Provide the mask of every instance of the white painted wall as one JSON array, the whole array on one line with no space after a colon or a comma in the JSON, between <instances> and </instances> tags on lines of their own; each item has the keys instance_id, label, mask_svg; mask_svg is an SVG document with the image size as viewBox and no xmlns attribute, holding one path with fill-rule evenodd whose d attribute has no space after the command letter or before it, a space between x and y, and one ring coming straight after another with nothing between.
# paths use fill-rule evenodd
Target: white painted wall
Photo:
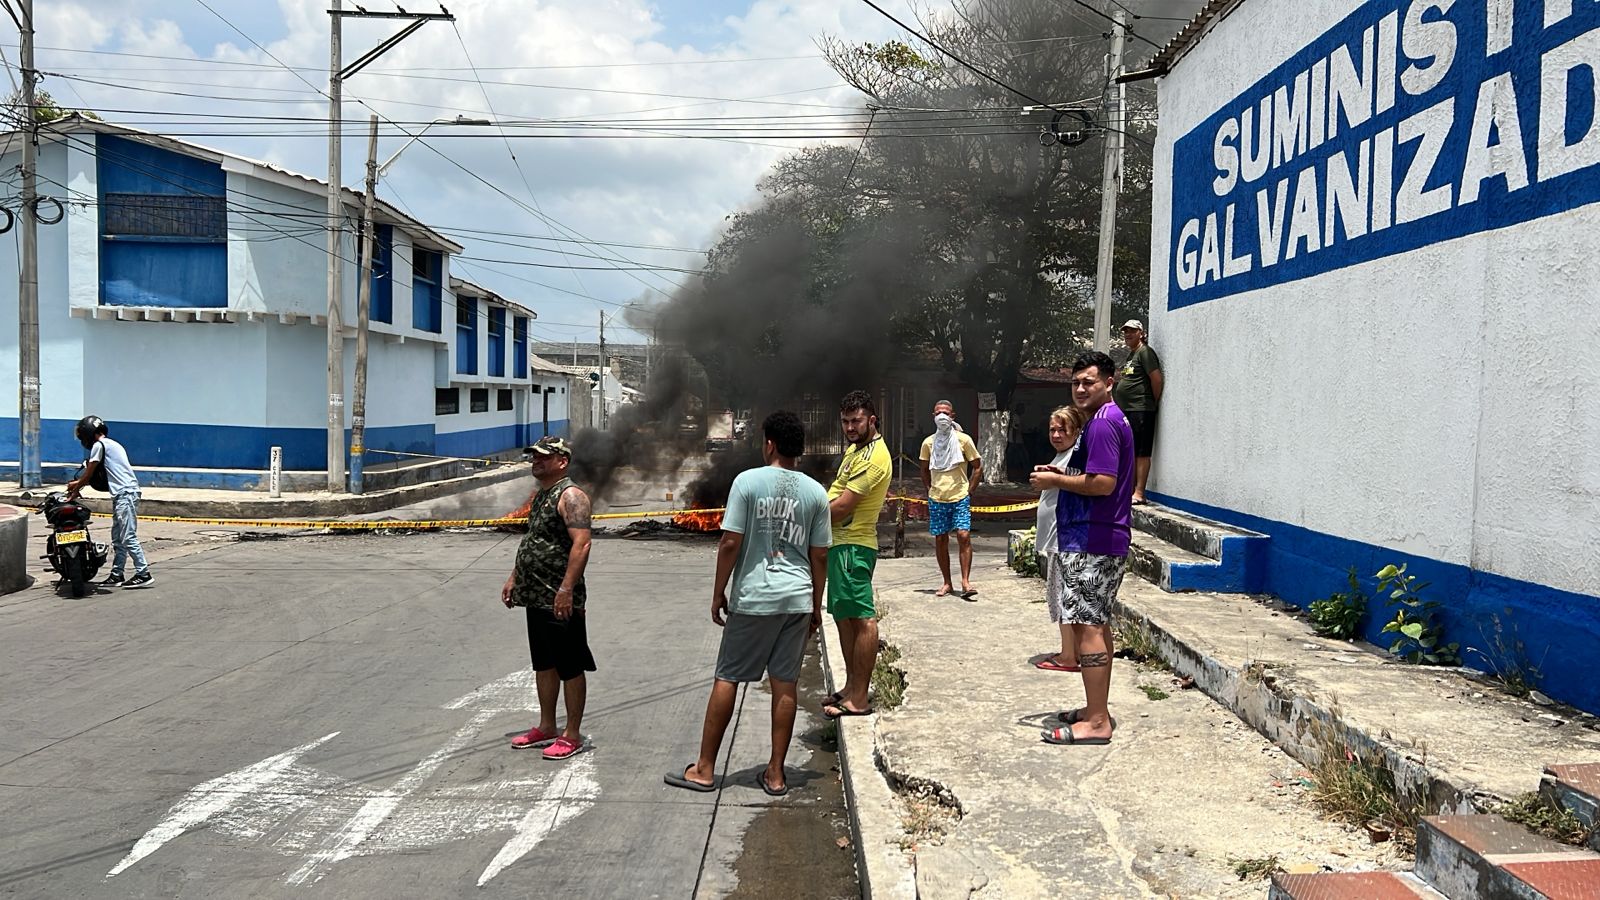
<instances>
[{"instance_id":1,"label":"white painted wall","mask_svg":"<svg viewBox=\"0 0 1600 900\"><path fill-rule=\"evenodd\" d=\"M1277 66L1362 5L1354 0L1248 0L1196 44L1161 83L1153 223L1151 342L1162 356L1167 376L1151 489L1161 493L1577 593L1600 594L1600 331L1600 257L1593 245L1600 228L1600 207L1596 205L1174 310L1168 310L1171 229L1173 144ZM1537 13L1540 5L1518 2L1518 14Z\"/></svg>"},{"instance_id":2,"label":"white painted wall","mask_svg":"<svg viewBox=\"0 0 1600 900\"><path fill-rule=\"evenodd\" d=\"M229 164L229 311L262 313L260 320L225 323L124 321L94 318L98 307L99 211L92 201L69 205L63 223L39 228L42 392L44 419L75 420L90 410L119 421L162 424L250 426L277 429L320 429L326 427L326 330L302 318L326 313L326 258L321 234L287 237L275 229L296 232L308 221L239 212L239 208L322 214L321 196L289 187L250 163ZM542 409L527 379L511 378L511 314L507 318L507 376L487 378L487 322L479 327L480 375L465 380L454 375L450 357L454 341L453 297L446 286L443 334L422 333L411 327L411 236L396 228L394 250L394 325L375 324L369 346L367 414L368 428L433 427L444 434L542 422ZM60 182L85 199L97 196L96 158L86 149L46 141L40 157L41 193L66 196ZM17 370L16 254L0 254L0 311L0 369ZM461 414L435 420L434 387L453 383L490 389L490 411L471 415L464 389ZM355 356L354 324L358 270L347 265L344 298L346 321L344 395L352 397ZM17 416L17 391L0 391L0 416ZM551 399L551 421L566 419L566 395L558 391ZM500 388L514 390L513 409L496 410ZM19 152L0 159L13 182ZM302 317L292 324L280 323L279 313ZM354 259L353 237L347 237L346 257Z\"/></svg>"}]
</instances>

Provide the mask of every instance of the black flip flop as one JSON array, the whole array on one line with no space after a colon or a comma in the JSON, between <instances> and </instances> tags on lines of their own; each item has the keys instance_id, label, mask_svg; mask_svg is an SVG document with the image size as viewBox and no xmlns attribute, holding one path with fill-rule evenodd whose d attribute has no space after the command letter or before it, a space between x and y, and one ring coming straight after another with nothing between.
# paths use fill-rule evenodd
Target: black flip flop
<instances>
[{"instance_id":1,"label":"black flip flop","mask_svg":"<svg viewBox=\"0 0 1600 900\"><path fill-rule=\"evenodd\" d=\"M690 767L686 766L683 774L667 773L664 777L664 784L685 789L696 792L712 792L716 790L715 783L709 785L693 781L685 776Z\"/></svg>"},{"instance_id":2,"label":"black flip flop","mask_svg":"<svg viewBox=\"0 0 1600 900\"><path fill-rule=\"evenodd\" d=\"M785 796L789 791L789 786L786 781L784 785L781 789L772 789L766 780L764 771L757 774L757 780L763 790L768 796L777 797Z\"/></svg>"},{"instance_id":3,"label":"black flip flop","mask_svg":"<svg viewBox=\"0 0 1600 900\"><path fill-rule=\"evenodd\" d=\"M970 602L976 602L974 598L978 592L976 589L959 592L958 595L964 600Z\"/></svg>"},{"instance_id":4,"label":"black flip flop","mask_svg":"<svg viewBox=\"0 0 1600 900\"><path fill-rule=\"evenodd\" d=\"M846 717L863 716L871 715L876 711L870 707L864 710L853 710L839 704L829 704L823 711L824 717L833 720ZM836 713L830 712L830 708L840 711Z\"/></svg>"},{"instance_id":5,"label":"black flip flop","mask_svg":"<svg viewBox=\"0 0 1600 900\"><path fill-rule=\"evenodd\" d=\"M1070 728L1071 725L1084 720L1085 709L1079 708L1070 710L1061 710L1056 713L1054 717L1065 725ZM1113 731L1118 727L1115 717L1109 717Z\"/></svg>"},{"instance_id":6,"label":"black flip flop","mask_svg":"<svg viewBox=\"0 0 1600 900\"><path fill-rule=\"evenodd\" d=\"M842 692L835 691L825 696L820 705L824 707L829 706L837 705L843 701L843 696Z\"/></svg>"}]
</instances>

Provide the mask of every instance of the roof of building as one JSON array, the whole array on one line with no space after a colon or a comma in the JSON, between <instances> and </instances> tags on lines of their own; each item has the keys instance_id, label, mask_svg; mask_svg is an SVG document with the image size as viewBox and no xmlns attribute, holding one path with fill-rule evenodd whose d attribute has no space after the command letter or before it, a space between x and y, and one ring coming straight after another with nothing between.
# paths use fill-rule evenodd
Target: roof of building
<instances>
[{"instance_id":1,"label":"roof of building","mask_svg":"<svg viewBox=\"0 0 1600 900\"><path fill-rule=\"evenodd\" d=\"M132 127L90 118L75 112L40 127L41 137L47 137L53 132L61 135L88 131L126 137L221 163L225 171L234 171L275 181L288 187L304 190L314 186L318 195L326 196L328 181L294 172L278 165ZM374 197L375 216L381 221L401 227L430 248L450 253L460 253L465 248L378 197ZM359 208L364 200L364 192L346 187L342 193L345 204ZM0 147L6 148L22 134L18 130L0 135Z\"/></svg>"},{"instance_id":2,"label":"roof of building","mask_svg":"<svg viewBox=\"0 0 1600 900\"><path fill-rule=\"evenodd\" d=\"M531 360L530 364L533 371L571 375L586 376L590 369L583 367L576 367L559 364L536 354L531 354Z\"/></svg>"},{"instance_id":3,"label":"roof of building","mask_svg":"<svg viewBox=\"0 0 1600 900\"><path fill-rule=\"evenodd\" d=\"M1208 0L1189 22L1176 33L1148 62L1144 68L1148 72L1166 74L1181 57L1219 21L1245 0Z\"/></svg>"},{"instance_id":4,"label":"roof of building","mask_svg":"<svg viewBox=\"0 0 1600 900\"><path fill-rule=\"evenodd\" d=\"M596 356L600 350L597 342L558 342L542 341L532 341L531 346L534 352L554 357L576 353L587 356ZM607 356L644 357L648 355L649 346L644 344L620 343L606 341Z\"/></svg>"},{"instance_id":5,"label":"roof of building","mask_svg":"<svg viewBox=\"0 0 1600 900\"><path fill-rule=\"evenodd\" d=\"M499 293L468 280L453 276L449 279L452 292L469 296L490 299L513 309L527 313L531 317L537 320L537 313L529 307L505 297Z\"/></svg>"}]
</instances>

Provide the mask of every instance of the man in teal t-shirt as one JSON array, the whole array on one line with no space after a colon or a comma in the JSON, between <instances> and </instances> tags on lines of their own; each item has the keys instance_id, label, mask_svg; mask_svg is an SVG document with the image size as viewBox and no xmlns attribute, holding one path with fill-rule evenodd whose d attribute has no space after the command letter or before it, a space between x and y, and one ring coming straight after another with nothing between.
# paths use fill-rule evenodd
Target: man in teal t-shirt
<instances>
[{"instance_id":1,"label":"man in teal t-shirt","mask_svg":"<svg viewBox=\"0 0 1600 900\"><path fill-rule=\"evenodd\" d=\"M806 639L820 627L822 598L832 537L828 497L820 484L794 469L804 446L804 429L797 415L779 411L764 421L763 467L742 472L733 482L722 523L723 534L718 546L711 620L724 629L698 759L681 773L667 772L665 783L690 790L710 791L716 788L715 760L734 709L738 685L770 676L773 742L768 766L759 779L769 795L780 796L789 790L783 768L796 714L796 688Z\"/></svg>"}]
</instances>

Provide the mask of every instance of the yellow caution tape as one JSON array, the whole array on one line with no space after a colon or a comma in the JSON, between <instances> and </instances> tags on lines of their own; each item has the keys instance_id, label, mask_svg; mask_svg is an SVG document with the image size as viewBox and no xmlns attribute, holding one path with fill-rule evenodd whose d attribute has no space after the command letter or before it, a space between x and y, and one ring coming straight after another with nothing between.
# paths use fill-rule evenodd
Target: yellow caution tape
<instances>
[{"instance_id":1,"label":"yellow caution tape","mask_svg":"<svg viewBox=\"0 0 1600 900\"><path fill-rule=\"evenodd\" d=\"M592 519L611 519L674 516L691 513L698 514L723 513L726 508L704 508L700 509L688 509L657 511L602 513L593 515Z\"/></svg>"},{"instance_id":2,"label":"yellow caution tape","mask_svg":"<svg viewBox=\"0 0 1600 900\"><path fill-rule=\"evenodd\" d=\"M199 518L171 516L139 515L138 521L231 527L305 529L322 529L338 531L431 530L451 528L486 528L525 525L527 520L525 516L469 519L408 521L404 520L310 520ZM704 508L601 513L591 516L596 520L630 519L670 517L686 514L722 514L726 508ZM990 514L1017 512L1037 508L1038 501L970 508L973 513ZM922 497L894 496L885 499L926 505L928 501ZM110 514L96 512L96 517L111 518Z\"/></svg>"},{"instance_id":3,"label":"yellow caution tape","mask_svg":"<svg viewBox=\"0 0 1600 900\"><path fill-rule=\"evenodd\" d=\"M993 514L1023 511L1037 508L1039 504L1037 500L997 506L972 506L969 512L983 514ZM924 498L905 496L894 496L887 499L926 505L929 501Z\"/></svg>"},{"instance_id":4,"label":"yellow caution tape","mask_svg":"<svg viewBox=\"0 0 1600 900\"><path fill-rule=\"evenodd\" d=\"M525 525L528 519L524 516L476 519L438 520L365 520L359 521L337 520L274 520L178 517L173 516L139 515L138 521L235 527L303 529L323 529L345 531L410 530L432 530L448 528L475 528ZM671 516L687 513L723 513L725 508L709 508L594 514L592 519L624 519ZM111 518L111 514L95 512L96 517Z\"/></svg>"}]
</instances>

